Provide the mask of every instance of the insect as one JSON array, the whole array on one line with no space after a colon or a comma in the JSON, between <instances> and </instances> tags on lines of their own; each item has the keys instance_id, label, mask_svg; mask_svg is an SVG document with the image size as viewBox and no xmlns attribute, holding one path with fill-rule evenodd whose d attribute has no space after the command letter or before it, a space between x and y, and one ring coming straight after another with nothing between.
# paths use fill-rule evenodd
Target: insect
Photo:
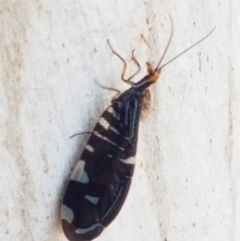
<instances>
[{"instance_id":1,"label":"insect","mask_svg":"<svg viewBox=\"0 0 240 241\"><path fill-rule=\"evenodd\" d=\"M171 62L207 38L214 30L214 28L209 34L161 66L162 61L169 47L173 34L172 29L169 40L162 56L155 69L151 63L147 63L147 68L148 74L139 81L135 83L131 81L140 71L140 66L132 51L132 57L139 69L126 80L125 76L127 65L123 58L113 49L108 41L109 46L114 54L123 62L123 67L121 79L132 87L120 94L119 91L116 96L112 101L110 105L103 113L92 132L87 144L82 154L73 171L64 196L61 209L61 214L63 230L67 238L71 241L87 241L95 239L113 220L119 212L127 196L131 183L131 179L134 171L135 157L137 149L138 131L140 115L144 104L144 99L148 97L148 87L157 81L163 68Z\"/></svg>"}]
</instances>

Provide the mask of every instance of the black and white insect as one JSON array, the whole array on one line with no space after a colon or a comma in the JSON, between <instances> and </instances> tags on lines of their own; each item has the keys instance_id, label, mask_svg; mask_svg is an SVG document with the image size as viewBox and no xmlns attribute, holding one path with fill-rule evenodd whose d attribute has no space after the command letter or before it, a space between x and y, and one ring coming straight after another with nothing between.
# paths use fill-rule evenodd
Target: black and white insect
<instances>
[{"instance_id":1,"label":"black and white insect","mask_svg":"<svg viewBox=\"0 0 240 241\"><path fill-rule=\"evenodd\" d=\"M123 58L119 54L114 51L109 42L108 43L114 54L120 58L124 65L121 76L123 81L130 85L130 88L113 99L111 104L103 113L92 132L87 144L72 174L66 190L61 209L61 214L63 230L67 238L71 241L87 241L92 240L101 234L104 229L112 222L119 212L127 196L131 183L131 179L134 171L135 157L137 149L138 131L140 115L144 104L144 100L148 94L148 87L157 81L163 68L171 62L209 36L213 32L214 28L209 34L199 41L179 54L168 62L160 66L172 39L173 31L172 31L166 48L156 68L151 64L147 62L148 74L139 81L135 83L130 80L140 72L140 66L132 51L132 57L138 67L137 71L126 80L124 77L127 65Z\"/></svg>"}]
</instances>

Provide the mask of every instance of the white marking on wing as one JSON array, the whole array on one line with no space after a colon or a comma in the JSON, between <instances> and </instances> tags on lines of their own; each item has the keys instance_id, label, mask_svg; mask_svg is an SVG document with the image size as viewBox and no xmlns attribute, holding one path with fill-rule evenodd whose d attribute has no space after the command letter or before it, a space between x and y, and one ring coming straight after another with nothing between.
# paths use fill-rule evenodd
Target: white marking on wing
<instances>
[{"instance_id":1,"label":"white marking on wing","mask_svg":"<svg viewBox=\"0 0 240 241\"><path fill-rule=\"evenodd\" d=\"M121 151L124 151L125 149L119 146L115 143L106 137L100 134L98 133L100 132L94 131L93 134L104 140L105 140L113 145L118 147Z\"/></svg>"},{"instance_id":2,"label":"white marking on wing","mask_svg":"<svg viewBox=\"0 0 240 241\"><path fill-rule=\"evenodd\" d=\"M113 117L119 120L119 117L115 111L112 107L109 107L107 110L108 112L112 114Z\"/></svg>"},{"instance_id":3,"label":"white marking on wing","mask_svg":"<svg viewBox=\"0 0 240 241\"><path fill-rule=\"evenodd\" d=\"M89 178L87 173L84 169L85 165L85 161L81 160L79 161L78 161L75 167L70 179L81 183L85 184L89 182Z\"/></svg>"},{"instance_id":4,"label":"white marking on wing","mask_svg":"<svg viewBox=\"0 0 240 241\"><path fill-rule=\"evenodd\" d=\"M97 224L94 224L87 228L83 229L80 228L75 230L76 233L80 234L84 234L93 230L97 228L98 227L105 228L99 223L95 223Z\"/></svg>"},{"instance_id":5,"label":"white marking on wing","mask_svg":"<svg viewBox=\"0 0 240 241\"><path fill-rule=\"evenodd\" d=\"M96 205L98 202L100 198L98 197L88 196L90 195L86 195L83 197L92 203Z\"/></svg>"},{"instance_id":6,"label":"white marking on wing","mask_svg":"<svg viewBox=\"0 0 240 241\"><path fill-rule=\"evenodd\" d=\"M130 157L126 159L119 159L120 161L126 164L130 164L134 165L135 163L135 157Z\"/></svg>"},{"instance_id":7,"label":"white marking on wing","mask_svg":"<svg viewBox=\"0 0 240 241\"><path fill-rule=\"evenodd\" d=\"M69 223L71 224L74 218L74 214L71 208L67 207L66 205L62 205L61 208L61 218L65 220Z\"/></svg>"},{"instance_id":8,"label":"white marking on wing","mask_svg":"<svg viewBox=\"0 0 240 241\"><path fill-rule=\"evenodd\" d=\"M91 152L94 152L94 148L92 146L88 145L84 148Z\"/></svg>"},{"instance_id":9,"label":"white marking on wing","mask_svg":"<svg viewBox=\"0 0 240 241\"><path fill-rule=\"evenodd\" d=\"M110 130L111 130L115 133L119 135L120 133L117 129L111 126L110 125Z\"/></svg>"},{"instance_id":10,"label":"white marking on wing","mask_svg":"<svg viewBox=\"0 0 240 241\"><path fill-rule=\"evenodd\" d=\"M98 122L100 125L104 127L104 129L108 130L107 129L109 128L110 124L105 118L101 117Z\"/></svg>"}]
</instances>

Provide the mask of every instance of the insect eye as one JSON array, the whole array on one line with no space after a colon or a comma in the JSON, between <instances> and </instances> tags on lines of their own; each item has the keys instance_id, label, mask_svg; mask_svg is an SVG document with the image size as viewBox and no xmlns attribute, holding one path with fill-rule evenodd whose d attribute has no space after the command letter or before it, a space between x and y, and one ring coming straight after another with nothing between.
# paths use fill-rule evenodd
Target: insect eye
<instances>
[{"instance_id":1,"label":"insect eye","mask_svg":"<svg viewBox=\"0 0 240 241\"><path fill-rule=\"evenodd\" d=\"M152 75L155 73L155 70L149 70L149 74Z\"/></svg>"}]
</instances>

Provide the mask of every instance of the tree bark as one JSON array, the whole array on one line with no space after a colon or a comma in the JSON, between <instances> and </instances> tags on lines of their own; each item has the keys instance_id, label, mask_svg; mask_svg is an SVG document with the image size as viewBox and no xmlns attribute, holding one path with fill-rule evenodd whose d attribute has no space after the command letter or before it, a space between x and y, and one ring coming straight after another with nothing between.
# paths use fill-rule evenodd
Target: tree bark
<instances>
[{"instance_id":1,"label":"tree bark","mask_svg":"<svg viewBox=\"0 0 240 241\"><path fill-rule=\"evenodd\" d=\"M127 76L136 71L136 66L131 59L131 51L135 48L135 54L142 67L142 71L133 81L138 81L146 74L145 61L158 62L165 48L171 32L170 15L173 20L173 38L163 64L205 36L216 26L214 33L201 43L163 69L159 81L150 88L151 96L150 108L140 124L138 149L136 167L130 192L119 215L97 240L102 241L148 240L155 241L204 241L238 241L240 237L240 164L239 157L240 143L239 139L240 131L239 120L240 116L239 47L239 14L240 4L238 0L228 1L221 0L205 1L138 1L134 0L100 1L54 1L0 0L0 7L0 62L0 129L1 133L0 190L2 197L0 203L0 240L9 241L66 241L61 228L60 213L61 197L68 178L88 139L88 134L70 139L71 135L81 132L91 131L101 114L108 105L115 93L99 87L98 82L105 86L124 90L129 87L121 80L122 63L113 55L106 42L108 38L114 48L128 63Z\"/></svg>"}]
</instances>

